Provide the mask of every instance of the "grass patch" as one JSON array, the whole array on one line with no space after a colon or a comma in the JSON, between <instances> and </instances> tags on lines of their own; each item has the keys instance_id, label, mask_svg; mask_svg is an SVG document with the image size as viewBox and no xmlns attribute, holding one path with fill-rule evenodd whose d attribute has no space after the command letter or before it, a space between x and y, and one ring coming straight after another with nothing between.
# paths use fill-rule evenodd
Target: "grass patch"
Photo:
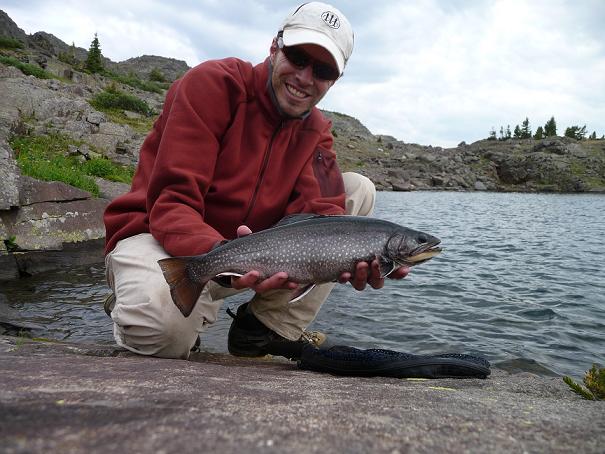
<instances>
[{"instance_id":1,"label":"grass patch","mask_svg":"<svg viewBox=\"0 0 605 454\"><path fill-rule=\"evenodd\" d=\"M82 169L85 174L102 178L107 180L131 184L134 173L134 167L130 166L123 166L116 164L105 158L94 158L83 163Z\"/></svg>"},{"instance_id":2,"label":"grass patch","mask_svg":"<svg viewBox=\"0 0 605 454\"><path fill-rule=\"evenodd\" d=\"M5 36L0 36L0 48L7 49L20 49L24 48L24 43L17 39L11 37Z\"/></svg>"},{"instance_id":3,"label":"grass patch","mask_svg":"<svg viewBox=\"0 0 605 454\"><path fill-rule=\"evenodd\" d=\"M123 109L149 116L153 114L152 110L146 102L135 96L123 92L114 87L108 87L103 91L96 94L90 102L92 106L99 110L108 110Z\"/></svg>"},{"instance_id":4,"label":"grass patch","mask_svg":"<svg viewBox=\"0 0 605 454\"><path fill-rule=\"evenodd\" d=\"M48 79L55 78L53 75L36 65L21 62L21 61L13 57L5 56L0 56L0 63L18 68L23 73L26 75L32 75L40 79Z\"/></svg>"},{"instance_id":5,"label":"grass patch","mask_svg":"<svg viewBox=\"0 0 605 454\"><path fill-rule=\"evenodd\" d=\"M75 187L88 191L95 196L99 196L99 189L93 178L95 175L109 180L130 183L134 172L133 168L120 166L104 158L94 158L82 164L76 156L66 156L69 145L81 146L84 142L76 141L61 133L54 133L43 136L21 136L13 138L9 143L15 152L18 164L23 174L45 181L60 181Z\"/></svg>"},{"instance_id":6,"label":"grass patch","mask_svg":"<svg viewBox=\"0 0 605 454\"><path fill-rule=\"evenodd\" d=\"M109 109L94 106L99 110L105 113L109 121L120 124L126 124L138 132L147 134L150 131L157 116L143 116L140 118L135 118L127 117L122 109L115 109L117 108Z\"/></svg>"},{"instance_id":7,"label":"grass patch","mask_svg":"<svg viewBox=\"0 0 605 454\"><path fill-rule=\"evenodd\" d=\"M146 102L132 95L119 91L115 86L111 86L94 96L90 103L94 108L105 113L110 121L115 123L128 125L138 132L145 133L150 131L155 120L155 114ZM139 113L142 117L134 118L126 115L124 110Z\"/></svg>"},{"instance_id":8,"label":"grass patch","mask_svg":"<svg viewBox=\"0 0 605 454\"><path fill-rule=\"evenodd\" d=\"M563 380L575 393L588 400L605 400L605 368L600 368L597 364L593 364L592 368L588 371L587 371L583 380L585 387L577 383L569 376L564 376Z\"/></svg>"}]
</instances>

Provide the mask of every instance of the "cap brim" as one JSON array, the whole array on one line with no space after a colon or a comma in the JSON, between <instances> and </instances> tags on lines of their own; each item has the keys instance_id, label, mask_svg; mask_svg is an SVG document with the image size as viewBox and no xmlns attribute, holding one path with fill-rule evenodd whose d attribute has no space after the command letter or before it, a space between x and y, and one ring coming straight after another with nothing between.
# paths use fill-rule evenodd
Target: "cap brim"
<instances>
[{"instance_id":1,"label":"cap brim","mask_svg":"<svg viewBox=\"0 0 605 454\"><path fill-rule=\"evenodd\" d=\"M313 30L305 29L298 29L288 28L283 31L283 41L285 46L292 46L304 44L312 44L320 46L326 49L333 57L338 67L339 74L343 73L345 65L344 58L342 54L331 38L322 33Z\"/></svg>"}]
</instances>

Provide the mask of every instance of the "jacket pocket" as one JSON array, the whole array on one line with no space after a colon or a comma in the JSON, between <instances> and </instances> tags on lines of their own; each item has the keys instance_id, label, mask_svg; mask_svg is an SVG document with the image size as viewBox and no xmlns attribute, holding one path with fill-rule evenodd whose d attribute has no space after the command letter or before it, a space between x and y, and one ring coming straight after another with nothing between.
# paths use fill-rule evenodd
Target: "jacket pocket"
<instances>
[{"instance_id":1,"label":"jacket pocket","mask_svg":"<svg viewBox=\"0 0 605 454\"><path fill-rule=\"evenodd\" d=\"M331 197L340 195L344 193L344 184L342 175L337 163L335 153L328 150L317 148L315 151L315 155L313 161L313 169L316 180L317 179L322 197Z\"/></svg>"}]
</instances>

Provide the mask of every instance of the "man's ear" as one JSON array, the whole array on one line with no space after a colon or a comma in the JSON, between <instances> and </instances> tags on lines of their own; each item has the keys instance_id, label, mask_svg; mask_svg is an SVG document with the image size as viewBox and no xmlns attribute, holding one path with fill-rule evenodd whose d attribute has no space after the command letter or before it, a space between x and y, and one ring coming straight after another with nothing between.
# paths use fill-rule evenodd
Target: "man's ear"
<instances>
[{"instance_id":1,"label":"man's ear","mask_svg":"<svg viewBox=\"0 0 605 454\"><path fill-rule=\"evenodd\" d=\"M269 56L271 64L274 64L275 55L276 55L279 49L277 42L277 38L275 37L274 36L270 49L270 56Z\"/></svg>"}]
</instances>

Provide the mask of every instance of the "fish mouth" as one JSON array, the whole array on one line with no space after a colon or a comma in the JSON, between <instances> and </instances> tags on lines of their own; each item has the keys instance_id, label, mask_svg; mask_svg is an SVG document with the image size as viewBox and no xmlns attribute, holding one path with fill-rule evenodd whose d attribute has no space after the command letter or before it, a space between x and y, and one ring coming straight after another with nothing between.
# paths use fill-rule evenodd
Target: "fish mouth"
<instances>
[{"instance_id":1,"label":"fish mouth","mask_svg":"<svg viewBox=\"0 0 605 454\"><path fill-rule=\"evenodd\" d=\"M442 252L442 248L437 246L441 241L435 241L433 242L424 244L414 250L410 254L405 260L406 264L411 266L419 264L427 261Z\"/></svg>"}]
</instances>

